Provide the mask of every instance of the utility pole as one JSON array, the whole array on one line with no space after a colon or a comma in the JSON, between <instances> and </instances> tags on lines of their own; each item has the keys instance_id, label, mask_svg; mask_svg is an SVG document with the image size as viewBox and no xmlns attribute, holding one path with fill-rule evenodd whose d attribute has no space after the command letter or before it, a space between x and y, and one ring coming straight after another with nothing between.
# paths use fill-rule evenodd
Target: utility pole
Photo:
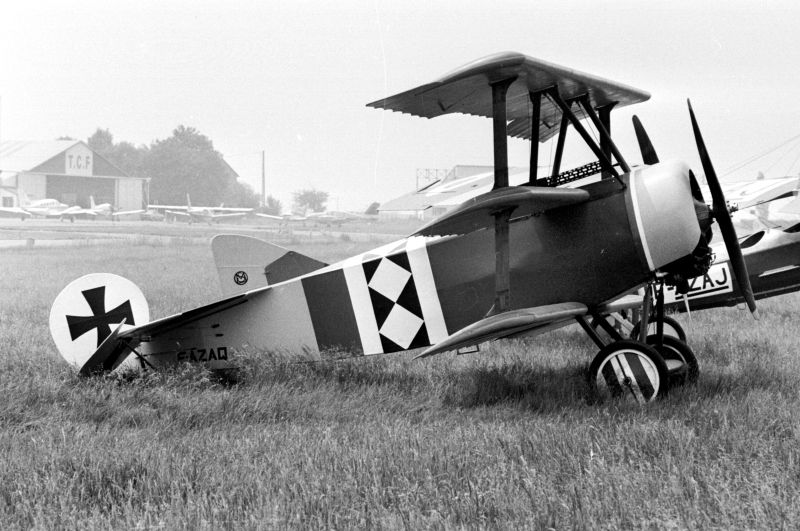
<instances>
[{"instance_id":1,"label":"utility pole","mask_svg":"<svg viewBox=\"0 0 800 531\"><path fill-rule=\"evenodd\" d=\"M264 207L266 206L266 190L265 167L265 150L262 150L261 179L261 206Z\"/></svg>"}]
</instances>

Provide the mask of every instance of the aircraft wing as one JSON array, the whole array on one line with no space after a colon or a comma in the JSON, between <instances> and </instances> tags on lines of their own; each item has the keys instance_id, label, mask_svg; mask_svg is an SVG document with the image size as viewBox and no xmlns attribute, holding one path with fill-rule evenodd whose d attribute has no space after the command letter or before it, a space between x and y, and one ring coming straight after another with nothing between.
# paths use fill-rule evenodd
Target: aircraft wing
<instances>
[{"instance_id":1,"label":"aircraft wing","mask_svg":"<svg viewBox=\"0 0 800 531\"><path fill-rule=\"evenodd\" d=\"M781 212L789 214L800 215L800 196L798 196L782 208Z\"/></svg>"},{"instance_id":2,"label":"aircraft wing","mask_svg":"<svg viewBox=\"0 0 800 531\"><path fill-rule=\"evenodd\" d=\"M791 196L797 188L797 177L782 177L740 182L727 182L723 187L727 201L739 209L745 209L763 203ZM711 197L707 186L700 186L704 197Z\"/></svg>"},{"instance_id":3,"label":"aircraft wing","mask_svg":"<svg viewBox=\"0 0 800 531\"><path fill-rule=\"evenodd\" d=\"M13 217L28 218L32 216L31 213L19 207L0 207L0 217Z\"/></svg>"},{"instance_id":4,"label":"aircraft wing","mask_svg":"<svg viewBox=\"0 0 800 531\"><path fill-rule=\"evenodd\" d=\"M538 92L557 86L563 99L567 101L585 94L594 108L615 104L620 107L648 100L650 96L647 92L619 83L550 63L536 58L513 52L505 52L486 57L465 65L434 82L370 103L370 107L387 109L427 118L431 118L451 113L460 113L492 118L492 91L486 89L488 83L517 77L507 91L508 136L531 139L529 92ZM540 142L544 142L558 132L561 113L558 107L548 98L542 98L541 119L537 135ZM582 117L582 111L577 111L577 116Z\"/></svg>"},{"instance_id":5,"label":"aircraft wing","mask_svg":"<svg viewBox=\"0 0 800 531\"><path fill-rule=\"evenodd\" d=\"M147 204L147 210L162 211L167 211L165 210L174 211L187 211L189 206L183 205L171 205Z\"/></svg>"},{"instance_id":6,"label":"aircraft wing","mask_svg":"<svg viewBox=\"0 0 800 531\"><path fill-rule=\"evenodd\" d=\"M167 214L177 217L190 218L191 214L185 211L167 210L165 210L164 213Z\"/></svg>"},{"instance_id":7,"label":"aircraft wing","mask_svg":"<svg viewBox=\"0 0 800 531\"><path fill-rule=\"evenodd\" d=\"M231 212L227 213L216 214L218 213L211 214L211 219L232 218L240 218L246 216L248 212Z\"/></svg>"},{"instance_id":8,"label":"aircraft wing","mask_svg":"<svg viewBox=\"0 0 800 531\"><path fill-rule=\"evenodd\" d=\"M259 217L285 222L304 222L310 219L306 216L294 215L288 215L284 216L280 215L275 215L263 213L256 213L255 215Z\"/></svg>"},{"instance_id":9,"label":"aircraft wing","mask_svg":"<svg viewBox=\"0 0 800 531\"><path fill-rule=\"evenodd\" d=\"M138 210L122 211L112 212L110 215L114 217L121 216L139 214L146 212L143 208Z\"/></svg>"},{"instance_id":10,"label":"aircraft wing","mask_svg":"<svg viewBox=\"0 0 800 531\"><path fill-rule=\"evenodd\" d=\"M589 201L590 193L582 189L517 186L493 190L464 202L457 208L435 219L417 231L415 235L427 236L463 234L495 225L491 213L513 208L511 218L523 217L560 207Z\"/></svg>"},{"instance_id":11,"label":"aircraft wing","mask_svg":"<svg viewBox=\"0 0 800 531\"><path fill-rule=\"evenodd\" d=\"M465 327L424 351L416 358L422 358L491 340L522 334L540 328L550 329L553 325L566 324L574 318L588 313L588 307L582 303L568 302L537 307L514 310L492 315Z\"/></svg>"},{"instance_id":12,"label":"aircraft wing","mask_svg":"<svg viewBox=\"0 0 800 531\"><path fill-rule=\"evenodd\" d=\"M253 208L237 207L210 207L211 210L215 212L234 213L243 213L245 214L253 211Z\"/></svg>"}]
</instances>

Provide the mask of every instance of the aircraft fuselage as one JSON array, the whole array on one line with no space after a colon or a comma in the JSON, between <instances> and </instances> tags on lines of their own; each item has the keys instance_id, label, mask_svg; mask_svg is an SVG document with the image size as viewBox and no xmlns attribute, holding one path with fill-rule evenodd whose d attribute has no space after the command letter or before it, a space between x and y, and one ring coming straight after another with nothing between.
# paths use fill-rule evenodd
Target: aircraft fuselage
<instances>
[{"instance_id":1,"label":"aircraft fuselage","mask_svg":"<svg viewBox=\"0 0 800 531\"><path fill-rule=\"evenodd\" d=\"M226 348L228 353L243 345L263 350L301 353L307 357L378 354L429 346L487 315L495 299L495 260L494 233L488 228L462 235L412 236L266 289L263 293L142 344L143 353L161 354L165 361L185 358L186 349ZM674 164L637 169L620 180L605 180L583 187L591 193L589 201L556 209L510 222L511 254L511 309L526 308L568 301L597 306L647 281L652 271L692 252L701 234L693 208L685 165Z\"/></svg>"}]
</instances>

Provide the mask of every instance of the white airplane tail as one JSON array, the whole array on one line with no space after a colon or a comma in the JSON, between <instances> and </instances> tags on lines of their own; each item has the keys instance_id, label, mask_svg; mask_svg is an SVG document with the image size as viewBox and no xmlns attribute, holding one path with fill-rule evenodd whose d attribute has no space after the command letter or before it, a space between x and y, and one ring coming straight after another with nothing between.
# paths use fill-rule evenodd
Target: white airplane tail
<instances>
[{"instance_id":1,"label":"white airplane tail","mask_svg":"<svg viewBox=\"0 0 800 531\"><path fill-rule=\"evenodd\" d=\"M143 325L149 321L149 310L144 296L139 288L129 280L113 274L95 273L78 278L65 287L56 298L51 308L49 323L52 337L62 357L84 374L102 370L112 370L123 364L130 356L131 352L124 349L124 345L115 340L118 335L135 326Z\"/></svg>"},{"instance_id":2,"label":"white airplane tail","mask_svg":"<svg viewBox=\"0 0 800 531\"><path fill-rule=\"evenodd\" d=\"M235 235L217 235L212 240L212 251L224 297L239 294L306 274L326 266L325 263L254 237Z\"/></svg>"},{"instance_id":3,"label":"white airplane tail","mask_svg":"<svg viewBox=\"0 0 800 531\"><path fill-rule=\"evenodd\" d=\"M31 201L29 197L26 192L22 189L20 187L18 194L18 205L21 207L25 207L30 205Z\"/></svg>"}]
</instances>

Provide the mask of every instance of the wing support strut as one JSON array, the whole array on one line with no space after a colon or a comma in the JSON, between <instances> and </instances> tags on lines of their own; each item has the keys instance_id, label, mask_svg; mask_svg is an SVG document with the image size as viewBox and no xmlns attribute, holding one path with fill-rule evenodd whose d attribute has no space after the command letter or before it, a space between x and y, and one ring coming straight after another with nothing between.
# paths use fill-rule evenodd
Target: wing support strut
<instances>
[{"instance_id":1,"label":"wing support strut","mask_svg":"<svg viewBox=\"0 0 800 531\"><path fill-rule=\"evenodd\" d=\"M562 111L562 116L567 118L572 124L587 145L598 159L603 169L610 172L613 176L618 177L619 175L609 159L597 144L572 111L571 104L564 101L556 89L551 89L548 93L550 97ZM565 131L563 126L564 122L562 118L562 132L560 132L559 143L563 142L562 136ZM608 136L604 129L600 131L601 136ZM597 118L592 110L589 114ZM622 167L629 172L629 168ZM612 152L614 150L612 142Z\"/></svg>"},{"instance_id":2,"label":"wing support strut","mask_svg":"<svg viewBox=\"0 0 800 531\"><path fill-rule=\"evenodd\" d=\"M502 313L510 308L510 253L509 220L514 207L502 209L492 213L495 219L495 251L496 259L495 282L495 302L488 314ZM494 190L508 187L507 119L506 98L508 89L515 80L517 76L491 83L492 91L493 114L494 158L495 165L494 172Z\"/></svg>"},{"instance_id":3,"label":"wing support strut","mask_svg":"<svg viewBox=\"0 0 800 531\"><path fill-rule=\"evenodd\" d=\"M560 172L561 161L563 154L566 135L569 123L569 119L567 113L562 113L562 116L557 141L556 149L553 160L553 165L550 179L548 185L553 187Z\"/></svg>"},{"instance_id":4,"label":"wing support strut","mask_svg":"<svg viewBox=\"0 0 800 531\"><path fill-rule=\"evenodd\" d=\"M603 122L599 118L597 114L591 106L588 96L585 94L578 99L580 103L587 115L595 126L601 137L601 144L607 144L607 148L611 151L625 174L630 172L630 167L625 160L611 137L609 131ZM610 114L608 120L610 125ZM604 154L606 153L601 149Z\"/></svg>"},{"instance_id":5,"label":"wing support strut","mask_svg":"<svg viewBox=\"0 0 800 531\"><path fill-rule=\"evenodd\" d=\"M492 83L491 82L492 92L493 116L494 156L494 189L502 188L508 186L507 121L506 97L508 89L512 83L516 80L516 76Z\"/></svg>"},{"instance_id":6,"label":"wing support strut","mask_svg":"<svg viewBox=\"0 0 800 531\"><path fill-rule=\"evenodd\" d=\"M616 105L616 102L613 102L596 109L601 123L605 129L609 134L600 137L600 145L601 149L610 160L611 156L610 140L611 122L611 112ZM605 179L612 177L610 173L603 171L602 174L602 178Z\"/></svg>"},{"instance_id":7,"label":"wing support strut","mask_svg":"<svg viewBox=\"0 0 800 531\"><path fill-rule=\"evenodd\" d=\"M529 92L529 97L532 105L531 124L531 146L529 172L529 180L527 184L530 186L537 186L538 168L539 144L538 136L539 124L541 112L541 104L542 92Z\"/></svg>"}]
</instances>

